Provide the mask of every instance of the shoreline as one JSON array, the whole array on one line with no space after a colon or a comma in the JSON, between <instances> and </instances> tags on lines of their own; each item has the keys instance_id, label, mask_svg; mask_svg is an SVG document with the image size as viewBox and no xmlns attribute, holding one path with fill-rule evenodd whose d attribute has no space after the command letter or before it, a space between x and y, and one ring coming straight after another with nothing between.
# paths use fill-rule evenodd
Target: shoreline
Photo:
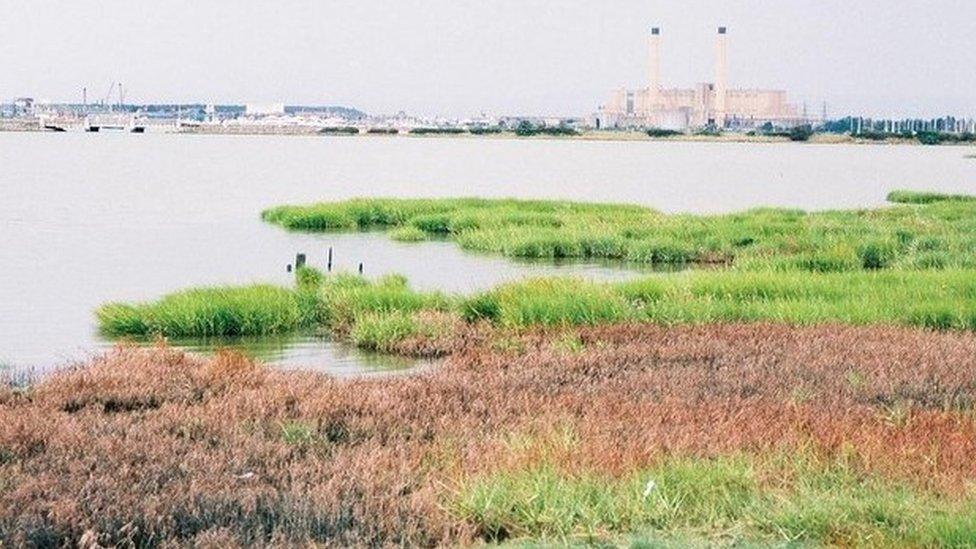
<instances>
[{"instance_id":1,"label":"shoreline","mask_svg":"<svg viewBox=\"0 0 976 549\"><path fill-rule=\"evenodd\" d=\"M415 134L401 132L397 134L361 132L357 134L347 134L327 132L316 126L267 126L253 125L245 126L201 125L176 129L172 131L155 131L151 129L144 133L183 135L298 136L311 137L450 139L522 140L592 141L601 142L652 142L782 144L795 142L784 136L750 135L743 133L728 133L717 135L682 134L663 137L650 136L640 131L586 130L577 135L545 135L519 136L510 131L492 134L450 133L437 133ZM846 134L835 134L819 133L811 136L807 141L794 143L818 145L903 145L928 146L915 139L895 138L879 140L854 137ZM29 121L5 120L0 122L0 133L64 133L40 127ZM976 148L976 142L943 142L936 145Z\"/></svg>"}]
</instances>

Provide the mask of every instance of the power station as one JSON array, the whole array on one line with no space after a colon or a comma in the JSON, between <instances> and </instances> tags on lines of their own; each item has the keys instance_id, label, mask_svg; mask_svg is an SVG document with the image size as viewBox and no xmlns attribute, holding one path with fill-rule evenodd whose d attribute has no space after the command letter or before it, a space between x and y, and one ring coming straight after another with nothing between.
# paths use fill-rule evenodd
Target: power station
<instances>
[{"instance_id":1,"label":"power station","mask_svg":"<svg viewBox=\"0 0 976 549\"><path fill-rule=\"evenodd\" d=\"M723 26L717 28L715 43L715 74L713 83L701 83L692 88L665 88L661 86L660 67L661 27L651 27L648 41L647 87L642 89L618 89L613 91L608 101L594 116L593 125L599 128L655 128L681 130L692 128L740 129L759 126L768 122L778 126L790 126L805 122L795 106L788 102L786 91L765 89L728 89L727 53L728 28Z\"/></svg>"}]
</instances>

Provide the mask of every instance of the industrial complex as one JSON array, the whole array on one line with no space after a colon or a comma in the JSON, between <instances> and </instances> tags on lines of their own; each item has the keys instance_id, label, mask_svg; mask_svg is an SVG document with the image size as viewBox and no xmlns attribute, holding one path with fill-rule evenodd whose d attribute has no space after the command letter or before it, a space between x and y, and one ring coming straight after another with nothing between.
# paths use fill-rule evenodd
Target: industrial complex
<instances>
[{"instance_id":1,"label":"industrial complex","mask_svg":"<svg viewBox=\"0 0 976 549\"><path fill-rule=\"evenodd\" d=\"M165 104L127 104L122 83L112 82L103 98L89 101L88 88L81 87L80 102L47 102L24 96L0 102L0 131L172 133L218 133L364 135L412 134L417 135L495 135L513 132L516 136L571 136L585 133L622 134L646 133L651 138L670 137L680 134L736 134L806 140L814 133L844 134L869 140L916 139L925 134L939 134L941 139L976 141L976 119L964 116L945 116L937 118L868 118L852 115L829 119L825 102L822 111L812 115L805 108L790 102L786 90L729 87L729 27L717 26L714 47L715 62L713 82L702 82L688 88L663 86L660 68L663 28L652 26L647 37L646 86L635 89L613 89L606 102L590 115L553 116L480 114L466 117L415 116L402 111L392 114L369 114L349 106L289 105L282 102L226 104L203 103Z\"/></svg>"},{"instance_id":2,"label":"industrial complex","mask_svg":"<svg viewBox=\"0 0 976 549\"><path fill-rule=\"evenodd\" d=\"M593 116L592 126L603 129L620 128L659 128L683 131L690 128L741 129L756 127L767 123L785 127L811 122L788 102L786 91L765 89L729 89L728 84L728 64L727 60L728 28L718 27L715 42L715 71L714 82L697 84L694 88L664 88L660 76L660 47L663 33L661 27L652 27L648 38L647 87L640 89L618 89L613 91L608 101Z\"/></svg>"}]
</instances>

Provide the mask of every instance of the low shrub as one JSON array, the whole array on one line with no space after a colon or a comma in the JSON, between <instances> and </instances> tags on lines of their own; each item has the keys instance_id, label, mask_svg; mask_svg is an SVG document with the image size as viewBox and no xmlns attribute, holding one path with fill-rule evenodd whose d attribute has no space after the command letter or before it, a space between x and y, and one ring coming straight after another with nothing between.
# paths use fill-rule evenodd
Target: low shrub
<instances>
[{"instance_id":1,"label":"low shrub","mask_svg":"<svg viewBox=\"0 0 976 549\"><path fill-rule=\"evenodd\" d=\"M528 121L524 120L519 122L514 131L516 136L524 137L528 137L540 135L553 136L575 136L580 135L578 131L570 127L562 125L556 126L536 125Z\"/></svg>"},{"instance_id":2,"label":"low shrub","mask_svg":"<svg viewBox=\"0 0 976 549\"><path fill-rule=\"evenodd\" d=\"M468 130L471 134L476 135L486 135L501 134L503 131L503 129L499 127L495 126L493 127L473 127Z\"/></svg>"},{"instance_id":3,"label":"low shrub","mask_svg":"<svg viewBox=\"0 0 976 549\"><path fill-rule=\"evenodd\" d=\"M646 130L646 134L651 137L656 138L663 138L676 136L684 134L681 132L676 130L655 128L650 129Z\"/></svg>"},{"instance_id":4,"label":"low shrub","mask_svg":"<svg viewBox=\"0 0 976 549\"><path fill-rule=\"evenodd\" d=\"M916 133L916 137L919 142L924 145L937 145L949 139L945 135L939 132L924 131Z\"/></svg>"},{"instance_id":5,"label":"low shrub","mask_svg":"<svg viewBox=\"0 0 976 549\"><path fill-rule=\"evenodd\" d=\"M416 128L413 128L408 132L413 135L456 135L466 133L465 128L447 127L420 127Z\"/></svg>"},{"instance_id":6,"label":"low shrub","mask_svg":"<svg viewBox=\"0 0 976 549\"><path fill-rule=\"evenodd\" d=\"M795 126L790 130L788 136L791 141L800 142L807 142L814 134L812 127L808 125Z\"/></svg>"},{"instance_id":7,"label":"low shrub","mask_svg":"<svg viewBox=\"0 0 976 549\"><path fill-rule=\"evenodd\" d=\"M361 132L359 129L353 126L337 126L333 127L324 127L319 130L319 133L323 134L334 135L357 135Z\"/></svg>"}]
</instances>

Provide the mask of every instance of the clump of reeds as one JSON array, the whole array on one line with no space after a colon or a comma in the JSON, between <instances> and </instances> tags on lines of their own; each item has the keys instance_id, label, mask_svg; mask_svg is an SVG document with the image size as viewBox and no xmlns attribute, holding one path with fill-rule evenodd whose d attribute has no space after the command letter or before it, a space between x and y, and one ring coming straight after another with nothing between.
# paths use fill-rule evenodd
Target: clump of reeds
<instances>
[{"instance_id":1,"label":"clump of reeds","mask_svg":"<svg viewBox=\"0 0 976 549\"><path fill-rule=\"evenodd\" d=\"M56 374L23 391L0 391L0 539L14 546L77 544L81 538L104 546L220 544L267 545L457 545L475 541L620 542L632 535L711 541L855 545L952 546L973 538L976 501L966 487L975 480L976 335L891 328L725 324L669 328L636 324L508 333L487 331L454 342L453 353L441 367L413 377L341 381L311 374L270 370L228 353L208 360L165 349L118 349L84 367ZM513 339L500 350L496 337Z\"/></svg>"},{"instance_id":2,"label":"clump of reeds","mask_svg":"<svg viewBox=\"0 0 976 549\"><path fill-rule=\"evenodd\" d=\"M100 328L105 334L115 336L123 335L210 336L263 335L297 330L314 315L303 309L310 306L290 289L267 285L254 285L241 287L216 287L191 289L168 295L152 303L136 304L111 303L102 306L96 312Z\"/></svg>"}]
</instances>

